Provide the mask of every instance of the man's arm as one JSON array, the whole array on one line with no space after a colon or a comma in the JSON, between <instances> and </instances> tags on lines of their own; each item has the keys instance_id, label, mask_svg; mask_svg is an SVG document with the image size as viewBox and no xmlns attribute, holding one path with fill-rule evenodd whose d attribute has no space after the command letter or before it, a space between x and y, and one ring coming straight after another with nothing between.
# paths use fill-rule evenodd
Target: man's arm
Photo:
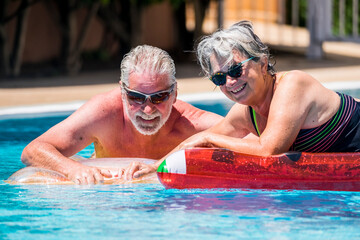
<instances>
[{"instance_id":1,"label":"man's arm","mask_svg":"<svg viewBox=\"0 0 360 240\"><path fill-rule=\"evenodd\" d=\"M101 128L101 116L97 116L97 101L92 99L69 117L60 123L56 125L26 146L22 154L21 159L24 164L53 170L63 174L76 183L83 184L90 184L102 181L104 176L107 177L111 177L110 171L93 167L86 166L71 159L69 157L75 154L90 144L95 140L93 129L97 129Z\"/></svg>"}]
</instances>

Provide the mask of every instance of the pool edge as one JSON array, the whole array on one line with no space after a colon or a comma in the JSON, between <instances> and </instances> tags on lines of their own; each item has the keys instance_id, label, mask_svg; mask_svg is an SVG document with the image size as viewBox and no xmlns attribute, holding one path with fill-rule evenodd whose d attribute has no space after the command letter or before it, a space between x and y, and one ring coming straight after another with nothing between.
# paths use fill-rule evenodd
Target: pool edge
<instances>
[{"instance_id":1,"label":"pool edge","mask_svg":"<svg viewBox=\"0 0 360 240\"><path fill-rule=\"evenodd\" d=\"M58 116L66 114L69 114L73 112L87 101L73 101L71 102L63 102L51 104L32 105L26 106L4 107L0 108L0 120L19 118L46 117L47 116ZM200 93L179 94L178 99L188 102L201 102L207 99L216 100L227 100L226 96L221 92L204 92ZM345 90L360 89L360 80L358 81L332 82L321 83L327 88L338 91Z\"/></svg>"}]
</instances>

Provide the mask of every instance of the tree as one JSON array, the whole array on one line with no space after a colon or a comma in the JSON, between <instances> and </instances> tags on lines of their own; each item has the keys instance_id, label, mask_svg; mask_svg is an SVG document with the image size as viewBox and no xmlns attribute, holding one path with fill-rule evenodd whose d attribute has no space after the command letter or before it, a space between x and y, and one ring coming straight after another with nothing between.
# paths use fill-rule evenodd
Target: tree
<instances>
[{"instance_id":1,"label":"tree","mask_svg":"<svg viewBox=\"0 0 360 240\"><path fill-rule=\"evenodd\" d=\"M27 19L32 5L42 0L1 0L0 3L0 59L1 74L7 76L12 76L14 77L19 76L22 62L22 54L24 49L26 37L27 24ZM16 19L16 24L14 36L14 40L12 49L8 41L9 37L6 30L6 24L15 19ZM14 12L8 15L7 14L7 10L10 4L18 4L18 6Z\"/></svg>"},{"instance_id":2,"label":"tree","mask_svg":"<svg viewBox=\"0 0 360 240\"><path fill-rule=\"evenodd\" d=\"M96 17L101 19L106 30L103 39L103 43L110 36L118 41L120 49L119 53L121 56L128 52L131 48L141 43L141 17L144 9L148 6L166 1L170 1L175 15L174 33L176 41L176 45L175 49L169 49L180 55L186 50L192 49L193 45L193 40L202 34L202 24L205 16L205 12L209 5L210 0L0 0L0 70L3 75L10 76L19 76L22 62L22 56L25 44L28 18L32 5L39 3L44 4L57 26L61 39L60 53L58 57L59 70L68 74L77 74L80 70L82 66L82 56L85 37L92 20ZM195 34L186 29L185 5L191 1L195 3L196 25ZM16 20L14 36L8 36L6 29L9 23ZM84 19L80 24L78 21L79 12L84 10L86 11ZM15 9L12 13L9 12L10 7ZM14 39L12 45L9 39Z\"/></svg>"},{"instance_id":3,"label":"tree","mask_svg":"<svg viewBox=\"0 0 360 240\"><path fill-rule=\"evenodd\" d=\"M131 17L131 13L130 8L131 8L131 4L129 0L124 0L120 1L112 0L107 4L103 4L100 8L98 12L98 16L102 21L106 30L107 30L105 34L109 34L109 33L113 34L119 43L120 47L120 54L123 55L129 51L131 47L131 20L130 22Z\"/></svg>"},{"instance_id":4,"label":"tree","mask_svg":"<svg viewBox=\"0 0 360 240\"><path fill-rule=\"evenodd\" d=\"M78 73L82 64L81 55L86 34L91 22L96 15L102 1L98 0L54 0L45 2L48 9L52 14L54 20L57 24L61 35L61 47L59 60L60 64L60 68L68 74L72 75ZM78 32L77 11L82 8L87 8L87 13L84 21Z\"/></svg>"},{"instance_id":5,"label":"tree","mask_svg":"<svg viewBox=\"0 0 360 240\"><path fill-rule=\"evenodd\" d=\"M141 16L144 9L149 6L167 1L170 3L174 12L175 18L174 32L176 41L175 53L180 55L185 50L193 49L193 42L203 34L202 27L205 16L205 13L209 6L210 0L120 0L110 0L110 4L101 6L98 15L108 29L110 31L116 36L119 41L120 49L121 54L127 53L129 49L141 43ZM193 2L195 11L196 21L195 32L189 32L186 28L186 21L185 8L187 2Z\"/></svg>"},{"instance_id":6,"label":"tree","mask_svg":"<svg viewBox=\"0 0 360 240\"><path fill-rule=\"evenodd\" d=\"M203 35L203 24L205 16L206 10L209 8L210 0L192 0L194 1L195 15L195 22L194 39L197 39Z\"/></svg>"}]
</instances>

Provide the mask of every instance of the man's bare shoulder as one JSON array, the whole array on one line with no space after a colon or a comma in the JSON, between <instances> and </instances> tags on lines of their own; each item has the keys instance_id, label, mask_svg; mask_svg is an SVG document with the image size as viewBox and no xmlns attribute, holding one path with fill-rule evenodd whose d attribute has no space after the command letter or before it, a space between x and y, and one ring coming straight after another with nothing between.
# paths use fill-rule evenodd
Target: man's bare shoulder
<instances>
[{"instance_id":1,"label":"man's bare shoulder","mask_svg":"<svg viewBox=\"0 0 360 240\"><path fill-rule=\"evenodd\" d=\"M181 100L177 99L177 100L174 105L175 109L183 116L190 118L196 118L203 115L206 115L214 117L218 116L217 114L200 109L194 106L189 103L185 102Z\"/></svg>"},{"instance_id":2,"label":"man's bare shoulder","mask_svg":"<svg viewBox=\"0 0 360 240\"><path fill-rule=\"evenodd\" d=\"M72 126L72 128L78 128L85 129L94 137L99 138L99 136L105 135L109 136L115 126L120 127L119 123L121 123L123 118L123 110L120 90L115 89L108 92L102 93L94 96L66 120L68 124Z\"/></svg>"},{"instance_id":3,"label":"man's bare shoulder","mask_svg":"<svg viewBox=\"0 0 360 240\"><path fill-rule=\"evenodd\" d=\"M212 126L216 123L223 119L223 117L219 115L212 112L206 111L198 108L186 102L179 100L178 99L174 105L174 107L180 115L179 121L186 121L191 123L192 125L200 130L204 130Z\"/></svg>"},{"instance_id":4,"label":"man's bare shoulder","mask_svg":"<svg viewBox=\"0 0 360 240\"><path fill-rule=\"evenodd\" d=\"M117 112L123 108L120 89L113 89L113 90L93 96L86 104L88 108L92 108L93 111L96 111L101 112L105 114L110 114L113 112Z\"/></svg>"},{"instance_id":5,"label":"man's bare shoulder","mask_svg":"<svg viewBox=\"0 0 360 240\"><path fill-rule=\"evenodd\" d=\"M119 121L123 116L123 109L121 97L121 91L116 89L110 91L93 96L93 97L82 106L73 114L70 116L69 120L79 122L77 123L87 124L98 127L104 125L104 122L115 121Z\"/></svg>"}]
</instances>

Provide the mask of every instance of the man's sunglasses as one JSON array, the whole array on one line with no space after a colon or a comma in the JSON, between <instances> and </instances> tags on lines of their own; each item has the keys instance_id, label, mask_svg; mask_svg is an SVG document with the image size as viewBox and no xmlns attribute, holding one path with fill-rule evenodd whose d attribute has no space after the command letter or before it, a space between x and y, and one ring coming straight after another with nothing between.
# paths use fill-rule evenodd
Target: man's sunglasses
<instances>
[{"instance_id":1,"label":"man's sunglasses","mask_svg":"<svg viewBox=\"0 0 360 240\"><path fill-rule=\"evenodd\" d=\"M237 64L230 66L227 73L219 72L215 73L214 75L210 77L210 79L215 85L220 86L224 85L226 82L226 75L228 75L233 78L239 78L242 74L242 65L247 62L254 58L255 57L251 57Z\"/></svg>"},{"instance_id":2,"label":"man's sunglasses","mask_svg":"<svg viewBox=\"0 0 360 240\"><path fill-rule=\"evenodd\" d=\"M129 100L138 104L143 104L149 99L151 103L155 104L159 104L162 103L168 99L170 95L173 91L175 86L175 84L171 85L169 89L167 90L159 91L151 94L147 94L143 93L133 90L129 89L125 84L121 84L126 93Z\"/></svg>"}]
</instances>

